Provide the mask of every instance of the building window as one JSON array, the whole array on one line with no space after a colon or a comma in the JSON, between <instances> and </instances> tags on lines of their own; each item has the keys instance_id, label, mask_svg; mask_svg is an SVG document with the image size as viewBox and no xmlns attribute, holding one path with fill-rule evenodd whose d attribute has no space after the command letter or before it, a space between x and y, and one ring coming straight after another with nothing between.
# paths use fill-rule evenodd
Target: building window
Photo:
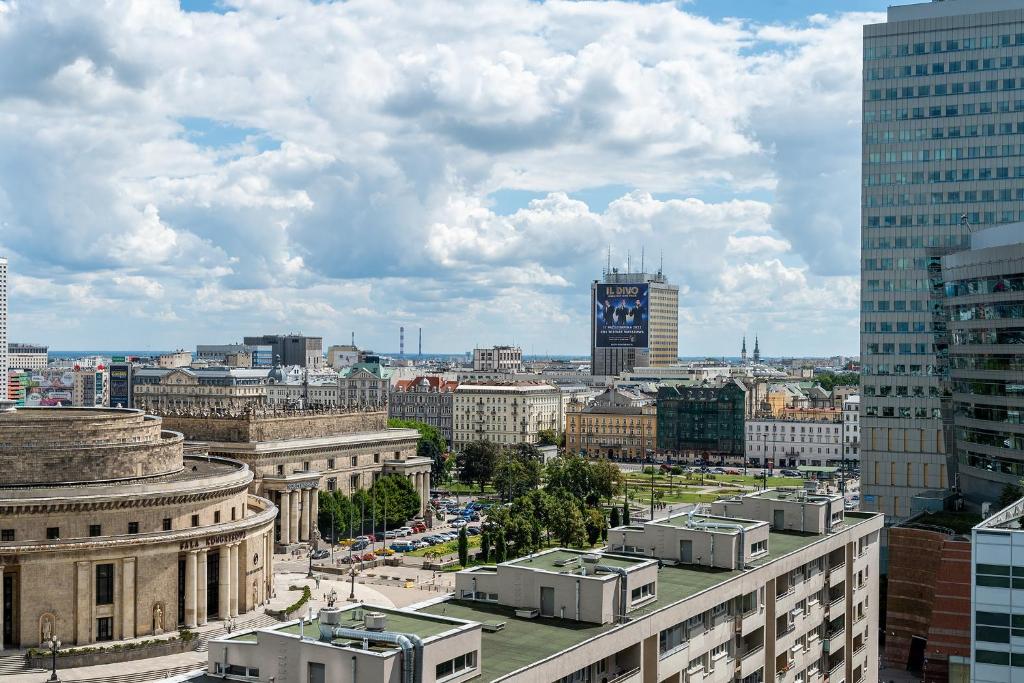
<instances>
[{"instance_id":1,"label":"building window","mask_svg":"<svg viewBox=\"0 0 1024 683\"><path fill-rule=\"evenodd\" d=\"M194 513L191 517L191 526L194 527L198 527L199 525L199 515Z\"/></svg>"},{"instance_id":2,"label":"building window","mask_svg":"<svg viewBox=\"0 0 1024 683\"><path fill-rule=\"evenodd\" d=\"M380 462L380 455L379 453L375 453L374 456L374 462L375 464L379 464Z\"/></svg>"},{"instance_id":3,"label":"building window","mask_svg":"<svg viewBox=\"0 0 1024 683\"><path fill-rule=\"evenodd\" d=\"M139 522L128 522L128 534L139 534Z\"/></svg>"},{"instance_id":4,"label":"building window","mask_svg":"<svg viewBox=\"0 0 1024 683\"><path fill-rule=\"evenodd\" d=\"M654 596L654 582L632 589L632 601L635 602L647 599Z\"/></svg>"},{"instance_id":5,"label":"building window","mask_svg":"<svg viewBox=\"0 0 1024 683\"><path fill-rule=\"evenodd\" d=\"M284 465L277 465L276 468L276 473L279 477L284 475Z\"/></svg>"},{"instance_id":6,"label":"building window","mask_svg":"<svg viewBox=\"0 0 1024 683\"><path fill-rule=\"evenodd\" d=\"M164 531L168 531L172 530L172 518L163 518L162 523L162 528Z\"/></svg>"},{"instance_id":7,"label":"building window","mask_svg":"<svg viewBox=\"0 0 1024 683\"><path fill-rule=\"evenodd\" d=\"M231 511L231 519L232 521L236 520L236 509L233 505Z\"/></svg>"},{"instance_id":8,"label":"building window","mask_svg":"<svg viewBox=\"0 0 1024 683\"><path fill-rule=\"evenodd\" d=\"M91 537L97 537L102 535L101 525L97 524L91 524L88 528L88 535Z\"/></svg>"},{"instance_id":9,"label":"building window","mask_svg":"<svg viewBox=\"0 0 1024 683\"><path fill-rule=\"evenodd\" d=\"M327 479L327 491L335 491L337 488L337 478L332 477Z\"/></svg>"},{"instance_id":10,"label":"building window","mask_svg":"<svg viewBox=\"0 0 1024 683\"><path fill-rule=\"evenodd\" d=\"M334 469L335 467L335 459L330 457L327 461L327 468L330 469Z\"/></svg>"},{"instance_id":11,"label":"building window","mask_svg":"<svg viewBox=\"0 0 1024 683\"><path fill-rule=\"evenodd\" d=\"M60 538L60 531L59 527L48 527L46 533L46 538L52 540Z\"/></svg>"},{"instance_id":12,"label":"building window","mask_svg":"<svg viewBox=\"0 0 1024 683\"><path fill-rule=\"evenodd\" d=\"M96 586L95 584L96 604L101 605L113 604L114 600L114 564L96 564L95 571Z\"/></svg>"},{"instance_id":13,"label":"building window","mask_svg":"<svg viewBox=\"0 0 1024 683\"><path fill-rule=\"evenodd\" d=\"M219 524L221 520L221 513L218 509L214 513L214 522L215 524Z\"/></svg>"},{"instance_id":14,"label":"building window","mask_svg":"<svg viewBox=\"0 0 1024 683\"><path fill-rule=\"evenodd\" d=\"M352 456L351 459L351 466L355 468L358 464L358 460L357 456Z\"/></svg>"},{"instance_id":15,"label":"building window","mask_svg":"<svg viewBox=\"0 0 1024 683\"><path fill-rule=\"evenodd\" d=\"M435 679L439 681L462 674L476 668L476 650L459 656L451 660L437 664L435 672Z\"/></svg>"},{"instance_id":16,"label":"building window","mask_svg":"<svg viewBox=\"0 0 1024 683\"><path fill-rule=\"evenodd\" d=\"M108 641L113 640L113 617L103 617L96 620L96 641Z\"/></svg>"},{"instance_id":17,"label":"building window","mask_svg":"<svg viewBox=\"0 0 1024 683\"><path fill-rule=\"evenodd\" d=\"M12 529L4 529L0 531L0 541L7 542L13 542L15 539L15 531Z\"/></svg>"}]
</instances>

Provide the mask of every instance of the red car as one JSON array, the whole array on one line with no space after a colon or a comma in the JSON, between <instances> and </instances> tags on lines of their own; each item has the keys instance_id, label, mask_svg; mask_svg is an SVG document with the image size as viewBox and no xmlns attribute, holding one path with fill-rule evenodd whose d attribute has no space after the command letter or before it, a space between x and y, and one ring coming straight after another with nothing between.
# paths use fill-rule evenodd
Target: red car
<instances>
[{"instance_id":1,"label":"red car","mask_svg":"<svg viewBox=\"0 0 1024 683\"><path fill-rule=\"evenodd\" d=\"M422 533L426 531L426 525L421 522L417 522L411 525L411 526L415 533Z\"/></svg>"}]
</instances>

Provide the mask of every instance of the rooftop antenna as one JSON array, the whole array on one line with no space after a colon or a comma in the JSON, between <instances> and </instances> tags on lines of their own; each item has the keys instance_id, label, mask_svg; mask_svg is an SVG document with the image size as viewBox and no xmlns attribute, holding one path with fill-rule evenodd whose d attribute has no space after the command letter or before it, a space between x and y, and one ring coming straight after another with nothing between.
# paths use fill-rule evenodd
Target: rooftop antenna
<instances>
[{"instance_id":1,"label":"rooftop antenna","mask_svg":"<svg viewBox=\"0 0 1024 683\"><path fill-rule=\"evenodd\" d=\"M351 346L355 347L354 338L354 331L352 331L351 334Z\"/></svg>"},{"instance_id":2,"label":"rooftop antenna","mask_svg":"<svg viewBox=\"0 0 1024 683\"><path fill-rule=\"evenodd\" d=\"M641 267L640 271L641 273L645 272L644 262L645 254L645 248L646 247L642 246L641 257Z\"/></svg>"},{"instance_id":3,"label":"rooftop antenna","mask_svg":"<svg viewBox=\"0 0 1024 683\"><path fill-rule=\"evenodd\" d=\"M607 264L605 272L607 274L611 272L611 247L609 243L607 251Z\"/></svg>"},{"instance_id":4,"label":"rooftop antenna","mask_svg":"<svg viewBox=\"0 0 1024 683\"><path fill-rule=\"evenodd\" d=\"M627 251L627 271L625 272L629 273L632 272L631 269L631 255L630 251Z\"/></svg>"},{"instance_id":5,"label":"rooftop antenna","mask_svg":"<svg viewBox=\"0 0 1024 683\"><path fill-rule=\"evenodd\" d=\"M660 254L659 269L658 271L659 275L663 274L663 249Z\"/></svg>"}]
</instances>

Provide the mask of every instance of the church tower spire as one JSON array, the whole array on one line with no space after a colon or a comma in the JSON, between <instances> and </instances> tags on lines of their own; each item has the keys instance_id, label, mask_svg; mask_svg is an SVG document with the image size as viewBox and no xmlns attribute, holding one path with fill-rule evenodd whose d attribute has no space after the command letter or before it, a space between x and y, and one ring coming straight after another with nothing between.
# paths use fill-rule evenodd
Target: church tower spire
<instances>
[{"instance_id":1,"label":"church tower spire","mask_svg":"<svg viewBox=\"0 0 1024 683\"><path fill-rule=\"evenodd\" d=\"M759 362L760 358L759 341L757 336L755 334L755 343L753 353L753 358L754 362Z\"/></svg>"},{"instance_id":2,"label":"church tower spire","mask_svg":"<svg viewBox=\"0 0 1024 683\"><path fill-rule=\"evenodd\" d=\"M747 359L747 351L745 339L745 334L742 341L741 355L741 359L744 363Z\"/></svg>"}]
</instances>

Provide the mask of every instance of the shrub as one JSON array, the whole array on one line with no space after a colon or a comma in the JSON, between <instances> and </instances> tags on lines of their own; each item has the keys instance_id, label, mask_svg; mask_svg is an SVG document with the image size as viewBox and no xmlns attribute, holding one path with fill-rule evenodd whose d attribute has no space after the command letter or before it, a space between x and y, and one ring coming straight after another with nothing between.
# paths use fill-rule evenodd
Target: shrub
<instances>
[{"instance_id":1,"label":"shrub","mask_svg":"<svg viewBox=\"0 0 1024 683\"><path fill-rule=\"evenodd\" d=\"M285 614L291 614L300 610L311 598L311 591L309 587L302 587L302 596L294 603L285 610Z\"/></svg>"}]
</instances>

